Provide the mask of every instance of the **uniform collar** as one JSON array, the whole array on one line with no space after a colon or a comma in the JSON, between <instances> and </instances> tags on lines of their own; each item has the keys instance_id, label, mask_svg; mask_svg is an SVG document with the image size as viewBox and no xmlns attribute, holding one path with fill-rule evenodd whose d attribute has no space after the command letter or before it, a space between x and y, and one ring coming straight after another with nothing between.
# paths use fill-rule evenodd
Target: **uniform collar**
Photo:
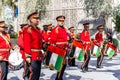
<instances>
[{"instance_id":1,"label":"uniform collar","mask_svg":"<svg viewBox=\"0 0 120 80\"><path fill-rule=\"evenodd\" d=\"M56 26L62 29L66 29L65 28L64 26L62 27L61 27L58 25Z\"/></svg>"}]
</instances>

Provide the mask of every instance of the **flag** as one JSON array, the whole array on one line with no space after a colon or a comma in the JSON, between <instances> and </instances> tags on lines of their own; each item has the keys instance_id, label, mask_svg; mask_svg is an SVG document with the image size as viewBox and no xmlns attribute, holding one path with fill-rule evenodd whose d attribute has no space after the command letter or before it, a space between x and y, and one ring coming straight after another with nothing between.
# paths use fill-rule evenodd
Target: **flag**
<instances>
[{"instance_id":1,"label":"flag","mask_svg":"<svg viewBox=\"0 0 120 80\"><path fill-rule=\"evenodd\" d=\"M84 59L83 50L82 51L83 46L82 42L80 42L74 41L73 43L72 54L73 52L73 57L74 57L80 61L82 61Z\"/></svg>"},{"instance_id":2,"label":"flag","mask_svg":"<svg viewBox=\"0 0 120 80\"><path fill-rule=\"evenodd\" d=\"M92 41L92 47L91 54L92 54L98 57L100 56L100 48L97 43L98 42Z\"/></svg>"},{"instance_id":3,"label":"flag","mask_svg":"<svg viewBox=\"0 0 120 80\"><path fill-rule=\"evenodd\" d=\"M63 63L64 58L66 54L66 50L64 50L54 46L48 46L49 62L48 63L50 67L52 66L55 70L60 71Z\"/></svg>"},{"instance_id":4,"label":"flag","mask_svg":"<svg viewBox=\"0 0 120 80\"><path fill-rule=\"evenodd\" d=\"M107 43L106 46L106 51L105 51L109 58L113 57L113 56L115 53L117 48L112 44L111 43Z\"/></svg>"}]
</instances>

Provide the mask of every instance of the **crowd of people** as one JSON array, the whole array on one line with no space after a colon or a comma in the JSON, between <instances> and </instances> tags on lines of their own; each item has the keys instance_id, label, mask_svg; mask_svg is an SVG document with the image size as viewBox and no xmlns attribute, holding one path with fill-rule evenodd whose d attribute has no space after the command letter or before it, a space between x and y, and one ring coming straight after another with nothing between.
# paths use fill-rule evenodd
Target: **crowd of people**
<instances>
[{"instance_id":1,"label":"crowd of people","mask_svg":"<svg viewBox=\"0 0 120 80\"><path fill-rule=\"evenodd\" d=\"M34 12L29 15L28 14L27 20L28 18L29 23L19 25L21 26L21 31L19 31L18 43L19 49L20 47L20 52L24 61L24 66L23 79L26 80L39 80L39 78L41 73L41 69L42 61L45 66L49 61L50 59L49 60L50 55L48 55L48 47L49 45L57 47L66 51L66 56L65 54L64 59L62 65L61 70L57 72L57 74L55 80L63 80L64 71L65 71L67 64L70 66L77 67L77 65L75 63L75 59L73 56L74 52L73 54L74 49L72 45L72 43L73 41L82 42L83 46L82 50L83 50L84 57L84 61L81 67L82 72L89 72L89 64L91 53L91 41L94 40L96 40L100 48L99 53L100 51L100 56L98 56L97 61L96 68L102 68L102 66L101 66L104 56L104 46L103 46L105 41L103 38L104 25L98 25L97 28L98 32L96 34L94 39L92 37L92 40L89 32L90 23L89 22L85 22L83 25L83 31L78 35L74 33L75 29L73 26L68 29L65 28L64 24L65 20L65 16L61 15L57 17L56 16L57 25L53 27L52 28L52 24L44 25L43 26L43 30L41 30L38 26L40 19L37 12ZM5 31L6 26L5 25L5 21L0 21L0 80L7 80L8 69L9 61L8 63L8 58L10 54L10 49L13 49L12 45L10 42L10 38L8 34ZM111 34L109 31L107 35L108 37L108 38L106 42L108 42L112 43L112 39ZM50 68L50 70L53 70L53 68ZM68 32L69 30L69 34Z\"/></svg>"}]
</instances>

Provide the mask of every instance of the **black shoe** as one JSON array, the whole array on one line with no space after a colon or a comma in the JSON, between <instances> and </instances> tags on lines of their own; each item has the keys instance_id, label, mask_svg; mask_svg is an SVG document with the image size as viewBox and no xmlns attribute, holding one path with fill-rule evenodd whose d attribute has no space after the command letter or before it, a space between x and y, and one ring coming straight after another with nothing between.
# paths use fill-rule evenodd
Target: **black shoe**
<instances>
[{"instance_id":1,"label":"black shoe","mask_svg":"<svg viewBox=\"0 0 120 80\"><path fill-rule=\"evenodd\" d=\"M92 72L92 70L86 69L88 70L84 70L87 72Z\"/></svg>"},{"instance_id":2,"label":"black shoe","mask_svg":"<svg viewBox=\"0 0 120 80\"><path fill-rule=\"evenodd\" d=\"M83 72L87 71L85 69L81 67L82 72Z\"/></svg>"},{"instance_id":3,"label":"black shoe","mask_svg":"<svg viewBox=\"0 0 120 80\"><path fill-rule=\"evenodd\" d=\"M28 80L28 77L24 77L24 80Z\"/></svg>"},{"instance_id":4,"label":"black shoe","mask_svg":"<svg viewBox=\"0 0 120 80\"><path fill-rule=\"evenodd\" d=\"M75 64L75 65L72 66L78 67L79 66Z\"/></svg>"},{"instance_id":5,"label":"black shoe","mask_svg":"<svg viewBox=\"0 0 120 80\"><path fill-rule=\"evenodd\" d=\"M85 71L88 72L93 72L87 68L89 67L85 68Z\"/></svg>"},{"instance_id":6,"label":"black shoe","mask_svg":"<svg viewBox=\"0 0 120 80\"><path fill-rule=\"evenodd\" d=\"M56 78L55 80L62 80L64 79L60 79Z\"/></svg>"},{"instance_id":7,"label":"black shoe","mask_svg":"<svg viewBox=\"0 0 120 80\"><path fill-rule=\"evenodd\" d=\"M53 68L49 68L51 70L55 70Z\"/></svg>"},{"instance_id":8,"label":"black shoe","mask_svg":"<svg viewBox=\"0 0 120 80\"><path fill-rule=\"evenodd\" d=\"M97 68L104 68L101 66L97 66Z\"/></svg>"},{"instance_id":9,"label":"black shoe","mask_svg":"<svg viewBox=\"0 0 120 80\"><path fill-rule=\"evenodd\" d=\"M112 58L109 58L110 61L112 61Z\"/></svg>"},{"instance_id":10,"label":"black shoe","mask_svg":"<svg viewBox=\"0 0 120 80\"><path fill-rule=\"evenodd\" d=\"M85 67L85 70L88 71L88 67Z\"/></svg>"},{"instance_id":11,"label":"black shoe","mask_svg":"<svg viewBox=\"0 0 120 80\"><path fill-rule=\"evenodd\" d=\"M78 65L70 65L70 67L78 67Z\"/></svg>"},{"instance_id":12,"label":"black shoe","mask_svg":"<svg viewBox=\"0 0 120 80\"><path fill-rule=\"evenodd\" d=\"M73 65L69 64L67 65L71 66Z\"/></svg>"}]
</instances>

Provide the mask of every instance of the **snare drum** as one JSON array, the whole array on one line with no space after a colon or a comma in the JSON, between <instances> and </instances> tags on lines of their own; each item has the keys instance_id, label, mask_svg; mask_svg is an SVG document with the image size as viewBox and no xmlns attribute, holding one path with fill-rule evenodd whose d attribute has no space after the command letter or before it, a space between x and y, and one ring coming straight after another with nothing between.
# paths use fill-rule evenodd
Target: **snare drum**
<instances>
[{"instance_id":1,"label":"snare drum","mask_svg":"<svg viewBox=\"0 0 120 80\"><path fill-rule=\"evenodd\" d=\"M23 63L22 54L21 54L19 49L15 49L17 50L11 50L10 53L8 60L9 64L10 64L10 68L13 70L18 70L22 68L23 67Z\"/></svg>"}]
</instances>

